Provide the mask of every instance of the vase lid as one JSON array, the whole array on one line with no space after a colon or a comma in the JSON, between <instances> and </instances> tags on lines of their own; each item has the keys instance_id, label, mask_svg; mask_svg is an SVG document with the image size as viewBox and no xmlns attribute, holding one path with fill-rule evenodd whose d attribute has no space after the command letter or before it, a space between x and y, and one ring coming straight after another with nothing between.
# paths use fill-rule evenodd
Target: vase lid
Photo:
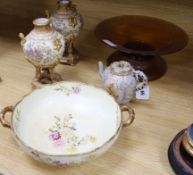
<instances>
[{"instance_id":1,"label":"vase lid","mask_svg":"<svg viewBox=\"0 0 193 175\"><path fill-rule=\"evenodd\" d=\"M61 16L66 15L64 16L69 15L76 13L76 7L73 3L72 5L72 1L70 0L60 0L56 3L58 3L58 6L57 11L53 14L56 15L63 15Z\"/></svg>"},{"instance_id":2,"label":"vase lid","mask_svg":"<svg viewBox=\"0 0 193 175\"><path fill-rule=\"evenodd\" d=\"M58 4L63 5L67 5L72 2L69 0L59 0L58 3Z\"/></svg>"}]
</instances>

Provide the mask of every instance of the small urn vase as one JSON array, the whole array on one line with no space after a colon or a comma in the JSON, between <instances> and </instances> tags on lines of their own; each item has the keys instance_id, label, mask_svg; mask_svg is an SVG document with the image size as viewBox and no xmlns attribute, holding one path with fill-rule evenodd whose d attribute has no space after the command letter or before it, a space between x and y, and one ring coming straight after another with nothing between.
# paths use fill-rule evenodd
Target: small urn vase
<instances>
[{"instance_id":1,"label":"small urn vase","mask_svg":"<svg viewBox=\"0 0 193 175\"><path fill-rule=\"evenodd\" d=\"M59 59L61 58L63 53L65 49L65 42L63 36L58 32L52 29L51 25L50 24L50 20L46 18L38 18L33 21L34 27L32 31L25 37L23 33L20 33L19 36L21 39L21 46L22 46L25 57L31 64L35 66L36 70L35 78L32 82L33 87L38 87L43 85L44 84L50 84L54 82L62 80L60 75L55 73L54 70L55 66L59 63Z\"/></svg>"},{"instance_id":2,"label":"small urn vase","mask_svg":"<svg viewBox=\"0 0 193 175\"><path fill-rule=\"evenodd\" d=\"M63 55L63 57L61 57L60 62L65 64L72 65L76 64L76 61L77 63L79 57L78 55L78 51L74 48L73 43L75 39L79 34L82 29L83 25L83 20L82 16L78 13L75 5L69 0L59 0L58 3L58 7L55 13L54 12L50 18L54 29L59 32L63 35L66 42L66 49Z\"/></svg>"},{"instance_id":3,"label":"small urn vase","mask_svg":"<svg viewBox=\"0 0 193 175\"><path fill-rule=\"evenodd\" d=\"M104 86L107 90L116 100L121 105L129 103L133 98L136 91L141 90L142 90L148 85L148 81L146 76L142 71L134 70L134 68L126 61L116 61L118 62L113 62L111 65L104 69L103 63L99 61L99 72L102 78L102 79Z\"/></svg>"}]
</instances>

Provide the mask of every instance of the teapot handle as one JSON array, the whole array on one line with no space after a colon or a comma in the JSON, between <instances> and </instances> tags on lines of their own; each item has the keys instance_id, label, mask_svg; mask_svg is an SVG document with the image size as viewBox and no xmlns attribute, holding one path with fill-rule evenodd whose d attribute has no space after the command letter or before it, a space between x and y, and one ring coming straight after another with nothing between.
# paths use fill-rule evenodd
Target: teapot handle
<instances>
[{"instance_id":1,"label":"teapot handle","mask_svg":"<svg viewBox=\"0 0 193 175\"><path fill-rule=\"evenodd\" d=\"M136 79L138 83L137 84L136 90L139 91L137 90L142 90L148 83L148 79L146 75L141 71L137 70L135 70L134 73L135 79Z\"/></svg>"}]
</instances>

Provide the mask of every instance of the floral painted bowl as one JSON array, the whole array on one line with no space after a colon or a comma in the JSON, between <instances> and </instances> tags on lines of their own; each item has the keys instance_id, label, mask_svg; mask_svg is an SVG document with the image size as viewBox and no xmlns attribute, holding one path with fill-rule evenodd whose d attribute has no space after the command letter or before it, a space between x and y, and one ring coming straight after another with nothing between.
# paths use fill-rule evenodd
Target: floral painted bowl
<instances>
[{"instance_id":1,"label":"floral painted bowl","mask_svg":"<svg viewBox=\"0 0 193 175\"><path fill-rule=\"evenodd\" d=\"M28 154L34 158L53 165L62 166L73 164L78 164L82 162L88 161L101 155L108 150L117 138L122 127L130 125L134 119L134 111L130 108L126 106L119 107L113 97L109 95L106 91L86 84L75 82L62 82L45 86L32 92L32 93L26 96L14 107L7 107L2 110L0 116L1 122L3 126L11 128L14 134L14 137L23 150ZM11 123L6 120L6 112L12 112ZM122 113L124 110L128 115L123 118Z\"/></svg>"}]
</instances>

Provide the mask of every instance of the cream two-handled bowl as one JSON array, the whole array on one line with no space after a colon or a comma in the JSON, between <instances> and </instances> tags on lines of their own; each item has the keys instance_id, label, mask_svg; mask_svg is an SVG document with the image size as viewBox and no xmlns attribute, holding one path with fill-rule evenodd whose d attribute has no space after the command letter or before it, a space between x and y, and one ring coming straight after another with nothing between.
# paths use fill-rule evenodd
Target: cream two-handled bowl
<instances>
[{"instance_id":1,"label":"cream two-handled bowl","mask_svg":"<svg viewBox=\"0 0 193 175\"><path fill-rule=\"evenodd\" d=\"M108 150L117 138L122 127L130 125L134 119L134 111L126 106L120 108L112 96L111 96L104 90L85 84L77 82L62 82L51 85L48 85L34 91L30 95L26 96L14 107L7 107L2 110L0 117L2 125L6 127L10 127L12 129L14 137L23 150L28 154L34 158L50 164L60 166L80 163L86 161L88 161L101 155ZM12 112L11 120L10 124L6 118L6 112ZM127 119L123 121L122 114L123 111L128 112Z\"/></svg>"}]
</instances>

